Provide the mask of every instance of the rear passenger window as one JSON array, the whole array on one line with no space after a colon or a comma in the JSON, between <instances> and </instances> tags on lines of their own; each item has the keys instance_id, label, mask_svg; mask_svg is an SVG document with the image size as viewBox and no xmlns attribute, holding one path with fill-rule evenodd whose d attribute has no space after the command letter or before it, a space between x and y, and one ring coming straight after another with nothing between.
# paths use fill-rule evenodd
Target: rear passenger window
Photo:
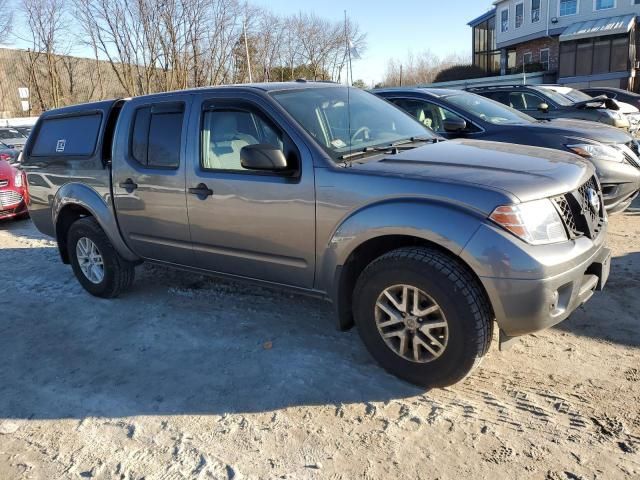
<instances>
[{"instance_id":1,"label":"rear passenger window","mask_svg":"<svg viewBox=\"0 0 640 480\"><path fill-rule=\"evenodd\" d=\"M55 118L44 119L37 132L33 146L30 153L31 156L90 156L94 153L98 140L102 116L99 112L90 114L70 116Z\"/></svg>"},{"instance_id":2,"label":"rear passenger window","mask_svg":"<svg viewBox=\"0 0 640 480\"><path fill-rule=\"evenodd\" d=\"M184 104L180 103L161 104L140 108L136 111L131 136L131 157L141 165L150 168L178 168L180 159L182 126L184 114Z\"/></svg>"}]
</instances>

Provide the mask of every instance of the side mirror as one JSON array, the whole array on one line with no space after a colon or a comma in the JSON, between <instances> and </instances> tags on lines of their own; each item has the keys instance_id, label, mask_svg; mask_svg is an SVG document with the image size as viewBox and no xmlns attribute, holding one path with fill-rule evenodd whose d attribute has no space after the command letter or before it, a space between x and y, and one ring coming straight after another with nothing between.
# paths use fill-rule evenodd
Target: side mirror
<instances>
[{"instance_id":1,"label":"side mirror","mask_svg":"<svg viewBox=\"0 0 640 480\"><path fill-rule=\"evenodd\" d=\"M256 144L243 147L240 152L240 158L242 167L249 170L281 172L286 171L289 169L286 159L282 150L274 145L268 144Z\"/></svg>"},{"instance_id":2,"label":"side mirror","mask_svg":"<svg viewBox=\"0 0 640 480\"><path fill-rule=\"evenodd\" d=\"M549 110L549 106L547 103L543 102L538 105L538 110L544 113L547 113Z\"/></svg>"},{"instance_id":3,"label":"side mirror","mask_svg":"<svg viewBox=\"0 0 640 480\"><path fill-rule=\"evenodd\" d=\"M459 133L463 131L467 128L467 122L460 118L450 118L443 121L443 127L446 132L451 133Z\"/></svg>"}]
</instances>

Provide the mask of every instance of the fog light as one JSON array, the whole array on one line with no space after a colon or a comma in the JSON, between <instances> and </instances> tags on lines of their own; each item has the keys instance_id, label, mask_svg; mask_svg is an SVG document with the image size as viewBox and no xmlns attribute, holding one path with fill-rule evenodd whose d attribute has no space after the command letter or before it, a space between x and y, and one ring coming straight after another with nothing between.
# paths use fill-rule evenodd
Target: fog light
<instances>
[{"instance_id":1,"label":"fog light","mask_svg":"<svg viewBox=\"0 0 640 480\"><path fill-rule=\"evenodd\" d=\"M552 311L556 310L558 304L559 298L559 293L560 292L556 291L552 294L552 298L550 306L550 311Z\"/></svg>"}]
</instances>

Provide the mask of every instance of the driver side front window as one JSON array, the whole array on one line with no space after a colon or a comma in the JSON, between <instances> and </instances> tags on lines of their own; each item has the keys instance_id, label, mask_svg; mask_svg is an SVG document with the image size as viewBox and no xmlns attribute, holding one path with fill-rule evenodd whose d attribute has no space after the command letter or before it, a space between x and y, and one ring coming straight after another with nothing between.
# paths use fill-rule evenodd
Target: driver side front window
<instances>
[{"instance_id":1,"label":"driver side front window","mask_svg":"<svg viewBox=\"0 0 640 480\"><path fill-rule=\"evenodd\" d=\"M202 147L201 160L201 167L206 170L216 170L247 171L242 167L240 153L243 147L258 144L268 144L273 145L283 150L283 141L281 133L260 115L249 110L239 109L217 109L204 112L201 133L201 143Z\"/></svg>"},{"instance_id":2,"label":"driver side front window","mask_svg":"<svg viewBox=\"0 0 640 480\"><path fill-rule=\"evenodd\" d=\"M458 120L464 120L457 114L447 109L427 101L410 99L391 99L390 101L403 110L408 113L425 126L440 134L445 134L444 122L451 119ZM473 131L473 126L467 122L468 126L467 133Z\"/></svg>"}]
</instances>

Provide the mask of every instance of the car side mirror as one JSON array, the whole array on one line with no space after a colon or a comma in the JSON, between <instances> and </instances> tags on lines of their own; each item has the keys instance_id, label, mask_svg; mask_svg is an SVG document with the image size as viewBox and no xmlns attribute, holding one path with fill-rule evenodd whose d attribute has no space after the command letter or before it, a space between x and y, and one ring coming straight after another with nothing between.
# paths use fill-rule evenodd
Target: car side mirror
<instances>
[{"instance_id":1,"label":"car side mirror","mask_svg":"<svg viewBox=\"0 0 640 480\"><path fill-rule=\"evenodd\" d=\"M547 103L543 102L538 105L538 110L544 113L547 113L549 110L549 106Z\"/></svg>"},{"instance_id":2,"label":"car side mirror","mask_svg":"<svg viewBox=\"0 0 640 480\"><path fill-rule=\"evenodd\" d=\"M240 152L240 158L242 167L249 170L280 172L289 170L286 158L283 152L279 147L269 144L254 144L243 147Z\"/></svg>"},{"instance_id":3,"label":"car side mirror","mask_svg":"<svg viewBox=\"0 0 640 480\"><path fill-rule=\"evenodd\" d=\"M467 129L467 122L461 118L447 118L442 122L442 126L445 132L452 133L459 133Z\"/></svg>"},{"instance_id":4,"label":"car side mirror","mask_svg":"<svg viewBox=\"0 0 640 480\"><path fill-rule=\"evenodd\" d=\"M467 128L467 122L460 118L450 118L443 121L443 127L446 132L451 133L459 133L463 131Z\"/></svg>"}]
</instances>

